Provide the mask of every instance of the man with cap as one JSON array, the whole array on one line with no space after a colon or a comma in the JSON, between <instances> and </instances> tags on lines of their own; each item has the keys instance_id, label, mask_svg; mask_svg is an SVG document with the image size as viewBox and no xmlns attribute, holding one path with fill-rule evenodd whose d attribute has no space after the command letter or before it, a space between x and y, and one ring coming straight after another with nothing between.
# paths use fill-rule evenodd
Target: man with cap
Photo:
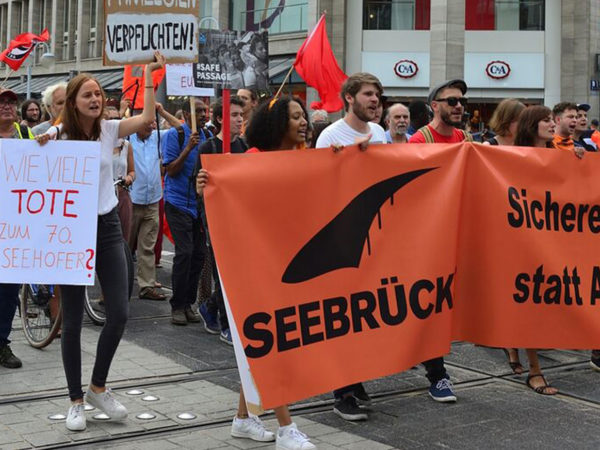
<instances>
[{"instance_id":1,"label":"man with cap","mask_svg":"<svg viewBox=\"0 0 600 450\"><path fill-rule=\"evenodd\" d=\"M576 126L573 135L574 146L583 148L587 151L598 151L598 145L600 145L600 132L593 130L588 127L587 114L591 107L589 104L584 103L580 104L577 104Z\"/></svg>"},{"instance_id":2,"label":"man with cap","mask_svg":"<svg viewBox=\"0 0 600 450\"><path fill-rule=\"evenodd\" d=\"M472 141L470 134L460 129L467 100L464 96L467 91L467 85L463 80L457 79L447 81L436 87L431 91L428 98L428 102L433 112L433 120L428 124L420 128L411 136L410 143L455 143L467 140Z\"/></svg>"},{"instance_id":3,"label":"man with cap","mask_svg":"<svg viewBox=\"0 0 600 450\"><path fill-rule=\"evenodd\" d=\"M446 82L434 88L427 99L433 111L433 120L415 132L410 139L408 143L456 143L472 139L470 134L458 128L461 124L467 99L463 97L467 90L466 84L463 80L455 79ZM455 402L457 399L444 364L444 358L440 357L423 362L427 372L426 376L430 383L429 394L433 400L440 402Z\"/></svg>"},{"instance_id":4,"label":"man with cap","mask_svg":"<svg viewBox=\"0 0 600 450\"><path fill-rule=\"evenodd\" d=\"M10 341L8 338L12 328L12 324L19 302L19 284L0 283L0 366L8 368L18 368L22 366L21 360L13 354L9 345ZM33 139L33 135L28 127L18 124L17 106L18 100L17 94L10 90L2 90L0 93L0 138L17 139Z\"/></svg>"}]
</instances>

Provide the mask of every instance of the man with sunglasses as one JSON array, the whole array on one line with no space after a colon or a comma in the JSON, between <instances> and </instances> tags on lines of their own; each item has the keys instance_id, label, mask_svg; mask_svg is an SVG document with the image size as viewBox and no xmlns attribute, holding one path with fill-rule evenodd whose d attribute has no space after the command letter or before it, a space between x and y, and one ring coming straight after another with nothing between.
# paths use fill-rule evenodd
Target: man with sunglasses
<instances>
[{"instance_id":1,"label":"man with sunglasses","mask_svg":"<svg viewBox=\"0 0 600 450\"><path fill-rule=\"evenodd\" d=\"M408 142L413 143L455 143L467 140L472 141L470 134L460 129L463 115L468 100L464 96L467 91L467 85L463 80L455 79L446 82L434 88L431 92L428 98L428 102L433 112L433 120L428 124L416 131Z\"/></svg>"},{"instance_id":2,"label":"man with sunglasses","mask_svg":"<svg viewBox=\"0 0 600 450\"><path fill-rule=\"evenodd\" d=\"M0 366L7 368L20 368L22 364L21 360L13 354L9 345L10 341L8 338L12 328L12 324L19 302L18 294L20 288L19 284L0 283ZM33 135L28 127L18 123L17 109L18 97L12 90L0 90L0 138L15 139L33 139Z\"/></svg>"},{"instance_id":3,"label":"man with sunglasses","mask_svg":"<svg viewBox=\"0 0 600 450\"><path fill-rule=\"evenodd\" d=\"M459 128L461 124L467 100L464 96L467 90L466 84L463 80L455 79L446 82L434 88L428 97L428 101L433 111L433 120L415 132L410 139L408 143L456 143L472 139L471 135ZM430 383L429 394L433 400L440 402L455 402L457 399L444 364L444 360L442 356L423 362L426 369L426 375Z\"/></svg>"},{"instance_id":4,"label":"man with sunglasses","mask_svg":"<svg viewBox=\"0 0 600 450\"><path fill-rule=\"evenodd\" d=\"M196 301L200 274L204 263L206 249L205 238L201 219L198 213L195 182L193 174L198 155L199 144L212 136L209 131L204 129L208 114L208 106L201 100L197 98L194 102L197 132L191 132L192 118L189 101L182 108L185 121L181 127L172 128L166 133L163 143L163 165L166 169L164 195L166 216L175 244L175 251L172 270L172 296L170 300L172 311L171 323L178 325L185 325L189 322L200 322L200 315L191 308Z\"/></svg>"}]
</instances>

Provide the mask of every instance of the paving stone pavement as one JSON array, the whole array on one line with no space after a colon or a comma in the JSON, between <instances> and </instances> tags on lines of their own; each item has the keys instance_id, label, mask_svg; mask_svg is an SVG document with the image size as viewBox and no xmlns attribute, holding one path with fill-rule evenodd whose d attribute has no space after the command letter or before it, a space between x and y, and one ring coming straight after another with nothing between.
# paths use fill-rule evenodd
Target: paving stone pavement
<instances>
[{"instance_id":1,"label":"paving stone pavement","mask_svg":"<svg viewBox=\"0 0 600 450\"><path fill-rule=\"evenodd\" d=\"M11 337L13 350L24 362L23 368L15 370L0 368L0 449L51 448L69 447L108 449L222 449L275 448L272 443L257 443L229 436L230 421L237 407L239 383L232 349L204 331L200 323L177 328L169 323L169 303L133 300L131 304L131 318L111 370L109 381L116 395L129 409L129 418L120 424L93 419L97 411L87 411L88 427L85 432L68 432L63 421L49 420L51 414L66 413L68 402L58 340L43 350L32 349L26 342L17 320ZM596 430L600 415L600 375L589 368L589 352L564 350L540 351L540 362L549 381L561 390L559 395L550 397L536 394L525 386L526 374L518 376L512 374L501 350L457 342L445 359L459 398L457 404L437 404L427 396L428 382L422 367L364 383L374 399L369 421L361 423L346 422L331 412L331 395L325 394L292 405L292 416L299 426L320 449L500 449L596 449L600 447L600 436ZM83 383L89 380L99 328L86 321L82 337ZM164 259L165 268L159 271L160 282L168 286L169 258ZM278 427L271 413L263 417L270 430ZM176 417L183 412L193 413L197 417L189 421ZM157 416L150 421L136 418L142 412ZM134 386L144 390L144 395L127 395ZM157 401L143 400L148 395L159 397ZM526 366L526 358L522 350L521 359Z\"/></svg>"}]
</instances>

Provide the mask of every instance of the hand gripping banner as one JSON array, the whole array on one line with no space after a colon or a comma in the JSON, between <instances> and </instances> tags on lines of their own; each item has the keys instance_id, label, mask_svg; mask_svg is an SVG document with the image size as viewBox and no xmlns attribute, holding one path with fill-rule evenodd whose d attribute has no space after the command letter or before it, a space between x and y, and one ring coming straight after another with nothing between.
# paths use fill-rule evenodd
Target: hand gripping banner
<instances>
[{"instance_id":1,"label":"hand gripping banner","mask_svg":"<svg viewBox=\"0 0 600 450\"><path fill-rule=\"evenodd\" d=\"M346 385L395 373L448 352L452 340L464 340L492 346L546 348L600 348L600 239L600 194L595 177L600 170L600 155L587 154L583 160L558 150L486 146L466 143L442 145L376 145L363 152L351 146L336 154L328 149L203 156L203 166L210 172L205 197L209 228L223 287L235 327L234 342L245 391L257 389L256 403L268 408L309 397Z\"/></svg>"}]
</instances>

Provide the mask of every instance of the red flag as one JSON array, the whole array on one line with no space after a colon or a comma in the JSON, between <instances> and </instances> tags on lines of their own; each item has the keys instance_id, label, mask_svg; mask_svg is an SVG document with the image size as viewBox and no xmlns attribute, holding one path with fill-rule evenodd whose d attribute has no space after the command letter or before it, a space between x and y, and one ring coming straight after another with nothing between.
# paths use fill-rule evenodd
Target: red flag
<instances>
[{"instance_id":1,"label":"red flag","mask_svg":"<svg viewBox=\"0 0 600 450\"><path fill-rule=\"evenodd\" d=\"M129 98L132 102L132 109L143 109L144 101L145 65L125 65L124 70L123 83L122 90L124 98ZM165 68L154 71L152 74L153 85L155 90L162 81L165 75Z\"/></svg>"},{"instance_id":2,"label":"red flag","mask_svg":"<svg viewBox=\"0 0 600 450\"><path fill-rule=\"evenodd\" d=\"M49 33L46 28L39 36L32 33L24 33L17 36L10 43L7 49L0 54L0 61L2 61L10 67L14 71L18 70L38 42L47 42L49 38Z\"/></svg>"},{"instance_id":3,"label":"red flag","mask_svg":"<svg viewBox=\"0 0 600 450\"><path fill-rule=\"evenodd\" d=\"M329 112L339 111L344 106L340 96L341 87L347 76L339 67L332 50L326 32L325 14L323 14L312 32L307 38L299 50L293 67L306 83L318 91L321 102L314 102L309 106L313 109L323 109Z\"/></svg>"}]
</instances>

